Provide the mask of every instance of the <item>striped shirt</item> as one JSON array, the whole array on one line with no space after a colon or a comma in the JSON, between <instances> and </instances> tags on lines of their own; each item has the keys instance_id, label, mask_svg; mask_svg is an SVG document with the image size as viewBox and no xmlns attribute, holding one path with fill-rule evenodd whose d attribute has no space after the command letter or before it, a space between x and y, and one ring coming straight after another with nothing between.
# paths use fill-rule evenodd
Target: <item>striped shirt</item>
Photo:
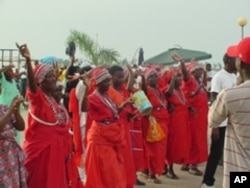
<instances>
[{"instance_id":1,"label":"striped shirt","mask_svg":"<svg viewBox=\"0 0 250 188\"><path fill-rule=\"evenodd\" d=\"M242 171L250 171L250 81L247 81L240 85L230 88L224 90L218 95L217 99L213 104L209 112L209 126L214 127L218 127L222 121L228 117L228 126L226 131L224 151L224 171L223 188L229 188L229 180L230 172Z\"/></svg>"}]
</instances>

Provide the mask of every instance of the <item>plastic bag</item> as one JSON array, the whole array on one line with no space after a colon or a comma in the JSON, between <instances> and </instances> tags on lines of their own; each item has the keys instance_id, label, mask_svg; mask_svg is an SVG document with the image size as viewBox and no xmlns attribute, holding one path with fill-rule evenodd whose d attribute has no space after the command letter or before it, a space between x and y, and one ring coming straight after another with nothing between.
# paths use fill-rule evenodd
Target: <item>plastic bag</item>
<instances>
[{"instance_id":1,"label":"plastic bag","mask_svg":"<svg viewBox=\"0 0 250 188\"><path fill-rule=\"evenodd\" d=\"M161 127L156 120L151 114L149 117L149 124L147 134L146 140L149 142L156 142L162 140L165 136L165 134Z\"/></svg>"}]
</instances>

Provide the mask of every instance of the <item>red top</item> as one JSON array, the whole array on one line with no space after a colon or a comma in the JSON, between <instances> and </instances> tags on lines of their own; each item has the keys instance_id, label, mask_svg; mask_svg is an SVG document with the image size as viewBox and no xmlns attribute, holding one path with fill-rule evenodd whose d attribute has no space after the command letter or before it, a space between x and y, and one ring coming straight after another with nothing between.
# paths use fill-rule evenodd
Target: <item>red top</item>
<instances>
[{"instance_id":1,"label":"red top","mask_svg":"<svg viewBox=\"0 0 250 188\"><path fill-rule=\"evenodd\" d=\"M88 129L87 136L87 145L85 161L85 169L88 176L86 181L85 188L124 188L126 184L126 179L125 175L123 157L121 151L125 144L124 133L124 129L117 117L115 104L107 96L103 97L95 90L88 98L88 120L91 124Z\"/></svg>"},{"instance_id":2,"label":"red top","mask_svg":"<svg viewBox=\"0 0 250 188\"><path fill-rule=\"evenodd\" d=\"M159 88L155 88L155 89L149 86L147 88L147 96L151 103L153 107L153 109L151 113L155 118L164 119L168 118L169 114L168 113L167 106L168 104L166 99L163 93Z\"/></svg>"},{"instance_id":3,"label":"red top","mask_svg":"<svg viewBox=\"0 0 250 188\"><path fill-rule=\"evenodd\" d=\"M67 154L65 146L67 143L67 132L68 130L66 125L68 122L67 116L67 112L59 106L54 99L48 97L38 88L36 93L31 92L28 88L27 92L27 96L29 100L30 104L30 112L28 116L28 128L26 132L24 146L24 150L27 155L25 162L25 167L27 168L28 174L27 183L29 188L64 188L68 187L66 182L65 165L66 154Z\"/></svg>"}]
</instances>

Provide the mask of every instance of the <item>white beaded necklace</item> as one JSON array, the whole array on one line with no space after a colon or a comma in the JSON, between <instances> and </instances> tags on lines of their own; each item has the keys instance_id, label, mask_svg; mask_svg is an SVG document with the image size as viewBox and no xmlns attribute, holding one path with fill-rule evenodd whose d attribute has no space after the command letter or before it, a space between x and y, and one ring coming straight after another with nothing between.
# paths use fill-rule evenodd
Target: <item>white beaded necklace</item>
<instances>
[{"instance_id":1,"label":"white beaded necklace","mask_svg":"<svg viewBox=\"0 0 250 188\"><path fill-rule=\"evenodd\" d=\"M186 100L183 92L180 88L179 92L180 91L179 93L175 88L173 91L173 93L181 104L184 105L186 104ZM181 93L181 97L180 95Z\"/></svg>"}]
</instances>

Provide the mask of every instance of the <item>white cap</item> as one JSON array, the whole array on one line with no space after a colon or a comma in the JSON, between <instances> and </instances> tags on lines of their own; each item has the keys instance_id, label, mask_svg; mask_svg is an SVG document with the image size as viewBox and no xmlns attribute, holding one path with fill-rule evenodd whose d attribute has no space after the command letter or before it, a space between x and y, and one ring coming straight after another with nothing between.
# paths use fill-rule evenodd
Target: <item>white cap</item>
<instances>
[{"instance_id":1,"label":"white cap","mask_svg":"<svg viewBox=\"0 0 250 188\"><path fill-rule=\"evenodd\" d=\"M81 69L84 68L88 67L92 67L91 63L87 61L82 61L84 62L81 62L79 66Z\"/></svg>"}]
</instances>

